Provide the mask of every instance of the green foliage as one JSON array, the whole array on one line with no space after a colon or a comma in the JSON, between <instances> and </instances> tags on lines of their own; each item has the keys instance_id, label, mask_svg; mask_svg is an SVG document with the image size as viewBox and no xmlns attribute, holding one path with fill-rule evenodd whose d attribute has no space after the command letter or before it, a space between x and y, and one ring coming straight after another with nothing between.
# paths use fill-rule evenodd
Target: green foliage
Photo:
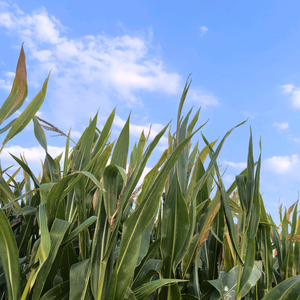
<instances>
[{"instance_id":1,"label":"green foliage","mask_svg":"<svg viewBox=\"0 0 300 300\"><path fill-rule=\"evenodd\" d=\"M42 176L35 177L24 157L13 157L20 167L14 174L8 175L6 169L0 172L0 299L44 300L51 299L94 299L98 300L149 299L169 300L192 299L298 299L300 283L300 218L297 219L297 202L284 212L280 226L276 227L271 217L267 215L259 189L261 156L256 163L253 156L252 133L250 129L247 168L237 176L229 189L225 189L217 160L226 139L235 128L245 123L241 123L227 132L214 151L217 140L210 142L202 135L203 149L199 150L199 140L193 148L191 140L206 123L194 130L199 117L200 109L189 122L192 110L183 118L181 113L191 82L187 81L183 91L179 106L175 133L168 132L169 145L157 163L144 178L141 186L138 185L149 158L161 138L167 131L169 124L160 131L146 149L148 139L143 132L130 153L129 148L129 117L116 142L110 142L110 134L116 110L110 114L101 132L97 127L98 112L69 154L70 131L67 136L63 170L59 170L62 154L53 159L47 151L47 142L43 127L35 115L44 100L48 77L41 91L17 118L1 129L0 134L11 128L2 145L2 149L7 141L23 130L29 121L33 120L35 136L45 151L45 159L42 165ZM0 110L0 124L21 107L27 95L25 54L22 46L12 91ZM17 183L15 177L22 168L25 179ZM4 174L10 178L5 181Z\"/></svg>"}]
</instances>

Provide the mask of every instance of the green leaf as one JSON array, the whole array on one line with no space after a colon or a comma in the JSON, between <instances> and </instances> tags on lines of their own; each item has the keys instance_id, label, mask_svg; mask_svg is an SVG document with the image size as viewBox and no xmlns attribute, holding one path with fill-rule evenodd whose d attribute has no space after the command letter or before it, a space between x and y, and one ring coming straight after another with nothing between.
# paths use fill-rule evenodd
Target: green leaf
<instances>
[{"instance_id":1,"label":"green leaf","mask_svg":"<svg viewBox=\"0 0 300 300\"><path fill-rule=\"evenodd\" d=\"M128 287L126 291L126 293L124 299L125 300L136 300L136 298L132 290Z\"/></svg>"},{"instance_id":2,"label":"green leaf","mask_svg":"<svg viewBox=\"0 0 300 300\"><path fill-rule=\"evenodd\" d=\"M184 195L185 191L186 184L187 178L188 159L189 151L189 145L187 145L183 150L178 159L176 166L178 180L183 193ZM186 138L187 134L187 125L190 113L191 113L192 109L191 109L183 121L181 125L178 133L177 142L178 144ZM172 180L172 178L169 179Z\"/></svg>"},{"instance_id":3,"label":"green leaf","mask_svg":"<svg viewBox=\"0 0 300 300\"><path fill-rule=\"evenodd\" d=\"M37 217L38 219L39 227L41 236L41 240L39 252L39 256L40 266L43 264L48 257L50 252L51 247L50 234L48 228L47 222L46 209L45 204L39 206L39 212Z\"/></svg>"},{"instance_id":4,"label":"green leaf","mask_svg":"<svg viewBox=\"0 0 300 300\"><path fill-rule=\"evenodd\" d=\"M123 183L126 183L126 172L123 168L116 165L110 165L105 168L105 169L103 173L103 187L105 191L103 194L105 207L107 216L110 217L115 213L117 204L118 191L119 187L120 181L122 179ZM119 175L121 179L119 180ZM121 185L123 185L122 182Z\"/></svg>"},{"instance_id":5,"label":"green leaf","mask_svg":"<svg viewBox=\"0 0 300 300\"><path fill-rule=\"evenodd\" d=\"M183 246L189 229L190 223L187 207L184 199L181 190L176 173L173 177L171 185L168 194L167 198L164 204L161 232L161 246L162 264L161 275L165 278L174 278L177 265L173 264L179 261L175 261ZM177 260L181 261L182 257Z\"/></svg>"},{"instance_id":6,"label":"green leaf","mask_svg":"<svg viewBox=\"0 0 300 300\"><path fill-rule=\"evenodd\" d=\"M79 172L74 172L68 175L53 185L49 193L47 201L47 213L50 212L47 215L48 219L48 223L50 226L55 218L59 203L64 197L68 195L68 194L83 176L85 176L92 180L96 186L100 188L102 191L102 186L99 182L95 177L95 176L90 173L86 171L77 171Z\"/></svg>"},{"instance_id":7,"label":"green leaf","mask_svg":"<svg viewBox=\"0 0 300 300\"><path fill-rule=\"evenodd\" d=\"M93 139L95 132L97 121L98 111L97 113L93 120L82 136L82 140L80 144L79 150L76 156L75 163L74 168L73 166L73 171L80 171L84 169L86 167L90 160Z\"/></svg>"},{"instance_id":8,"label":"green leaf","mask_svg":"<svg viewBox=\"0 0 300 300\"><path fill-rule=\"evenodd\" d=\"M265 289L268 293L271 288L272 290L273 270L273 249L271 239L271 226L273 230L273 226L266 225L261 223L258 228L259 231L260 229L260 239L261 243L260 252L263 262L265 275ZM260 221L264 221L266 223L270 224L268 220L264 205L261 196L260 197L260 204L261 212ZM276 228L274 228L277 234ZM278 241L279 241L280 244L280 238Z\"/></svg>"},{"instance_id":9,"label":"green leaf","mask_svg":"<svg viewBox=\"0 0 300 300\"><path fill-rule=\"evenodd\" d=\"M177 123L177 132L179 132L180 122L182 108L188 92L189 88L191 84L191 79L189 83L188 81L191 74L188 77L184 88L183 91L180 102L178 110Z\"/></svg>"},{"instance_id":10,"label":"green leaf","mask_svg":"<svg viewBox=\"0 0 300 300\"><path fill-rule=\"evenodd\" d=\"M243 270L242 275L240 281L240 286L239 284L236 292L238 293L236 294L241 294L238 296L242 296L241 295L243 289L247 284L250 277L251 276L254 264L255 258L256 249L255 244L255 238L251 239L247 236L243 237L246 239L247 239L247 243L246 258L245 258Z\"/></svg>"},{"instance_id":11,"label":"green leaf","mask_svg":"<svg viewBox=\"0 0 300 300\"><path fill-rule=\"evenodd\" d=\"M219 277L218 266L222 249L222 245L223 241L225 223L223 210L219 210L219 211L215 218L214 219L211 230L212 236L211 236L208 249L209 265L208 279L216 279ZM198 269L197 272L198 274Z\"/></svg>"},{"instance_id":12,"label":"green leaf","mask_svg":"<svg viewBox=\"0 0 300 300\"><path fill-rule=\"evenodd\" d=\"M118 259L114 271L117 280L116 290L115 300L119 300L123 299L130 281L134 271L138 256L142 233L153 217L157 210L159 204L159 200L162 194L165 182L171 170L183 149L186 146L193 135L191 135L179 144L168 159L162 168L151 187L139 205L128 219L124 222L122 239L121 240ZM123 197L125 196L125 191Z\"/></svg>"},{"instance_id":13,"label":"green leaf","mask_svg":"<svg viewBox=\"0 0 300 300\"><path fill-rule=\"evenodd\" d=\"M270 214L269 217L270 222L273 226L271 227L272 233L273 242L274 242L277 251L277 255L279 267L280 269L282 264L282 260L281 245L280 236L278 232L274 226L275 226L275 224ZM300 226L298 226L299 231L300 230Z\"/></svg>"},{"instance_id":14,"label":"green leaf","mask_svg":"<svg viewBox=\"0 0 300 300\"><path fill-rule=\"evenodd\" d=\"M149 246L150 241L151 239L151 235L153 228L153 227L155 220L155 216L154 216L151 221L143 232L141 236L141 243L138 258L137 264L139 264L143 258L147 253Z\"/></svg>"},{"instance_id":15,"label":"green leaf","mask_svg":"<svg viewBox=\"0 0 300 300\"><path fill-rule=\"evenodd\" d=\"M252 135L252 131L250 126L250 133L249 148L248 152L247 169L247 182L246 186L247 202L247 210L248 216L247 214L247 219L250 218L250 214L252 210L253 201L254 189L255 185L254 180L254 165L253 150Z\"/></svg>"},{"instance_id":16,"label":"green leaf","mask_svg":"<svg viewBox=\"0 0 300 300\"><path fill-rule=\"evenodd\" d=\"M181 300L181 295L179 287L177 283L174 284L165 286L162 287L160 292L159 295L159 300ZM153 282L155 282L154 280Z\"/></svg>"},{"instance_id":17,"label":"green leaf","mask_svg":"<svg viewBox=\"0 0 300 300\"><path fill-rule=\"evenodd\" d=\"M14 300L18 300L21 298L20 279L20 270L21 272L19 261L19 255L17 245L12 231L9 223L4 214L2 210L0 210L0 258L3 270L5 275L6 283L8 294L9 299Z\"/></svg>"},{"instance_id":18,"label":"green leaf","mask_svg":"<svg viewBox=\"0 0 300 300\"><path fill-rule=\"evenodd\" d=\"M148 249L148 251L146 255L143 258L137 267L136 266L134 277L134 282L139 275L141 271L147 262L155 257L160 246L160 239L157 239L155 242L151 243Z\"/></svg>"},{"instance_id":19,"label":"green leaf","mask_svg":"<svg viewBox=\"0 0 300 300\"><path fill-rule=\"evenodd\" d=\"M13 154L9 153L19 164L23 169L32 179L34 183L35 187L35 188L39 188L40 184L39 182L33 173L27 165L26 163L25 163L21 160L15 156Z\"/></svg>"},{"instance_id":20,"label":"green leaf","mask_svg":"<svg viewBox=\"0 0 300 300\"><path fill-rule=\"evenodd\" d=\"M124 169L126 169L129 145L129 124L130 116L129 116L120 134L114 149L111 160L111 164L113 164L121 167Z\"/></svg>"},{"instance_id":21,"label":"green leaf","mask_svg":"<svg viewBox=\"0 0 300 300\"><path fill-rule=\"evenodd\" d=\"M14 123L11 128L2 144L2 148L0 149L0 153L1 152L7 142L24 129L34 116L37 112L41 106L44 100L46 93L47 85L50 74L50 73L45 81L41 90L28 105L20 115Z\"/></svg>"},{"instance_id":22,"label":"green leaf","mask_svg":"<svg viewBox=\"0 0 300 300\"><path fill-rule=\"evenodd\" d=\"M295 264L296 274L299 274L300 272L300 241L296 241L295 243L294 254L294 258ZM300 216L298 217L297 226L297 235L300 236ZM272 230L273 232L273 228L272 226ZM275 228L274 230L276 230ZM273 234L274 236L274 233Z\"/></svg>"},{"instance_id":23,"label":"green leaf","mask_svg":"<svg viewBox=\"0 0 300 300\"><path fill-rule=\"evenodd\" d=\"M297 220L297 211L298 201L295 206L293 214L293 219L292 221L291 232L288 247L286 251L286 255L283 261L280 271L281 275L283 280L288 278L292 276L292 263L289 262L293 260L293 238L296 230ZM282 236L284 236L283 233ZM286 219L286 214L285 217Z\"/></svg>"},{"instance_id":24,"label":"green leaf","mask_svg":"<svg viewBox=\"0 0 300 300\"><path fill-rule=\"evenodd\" d=\"M55 300L62 299L60 300L66 299L66 298L69 293L69 286L70 282L69 281L65 281L60 284L57 285L51 289L40 298L40 300Z\"/></svg>"},{"instance_id":25,"label":"green leaf","mask_svg":"<svg viewBox=\"0 0 300 300\"><path fill-rule=\"evenodd\" d=\"M67 176L68 171L69 157L69 147L70 135L70 131L69 131L66 143L65 152L64 160L64 164L63 177Z\"/></svg>"},{"instance_id":26,"label":"green leaf","mask_svg":"<svg viewBox=\"0 0 300 300\"><path fill-rule=\"evenodd\" d=\"M36 117L34 116L32 120L33 120L34 128L34 133L37 140L42 147L47 153L47 143L45 134L43 129L39 123Z\"/></svg>"},{"instance_id":27,"label":"green leaf","mask_svg":"<svg viewBox=\"0 0 300 300\"><path fill-rule=\"evenodd\" d=\"M40 193L41 201L41 205L47 203L47 198L48 200L49 193L51 189L54 184L55 183L44 183L46 184L41 184L40 187Z\"/></svg>"},{"instance_id":28,"label":"green leaf","mask_svg":"<svg viewBox=\"0 0 300 300\"><path fill-rule=\"evenodd\" d=\"M4 127L0 129L0 134L4 133L6 131L10 128L11 128L12 124L13 125L17 118L14 119L10 122Z\"/></svg>"},{"instance_id":29,"label":"green leaf","mask_svg":"<svg viewBox=\"0 0 300 300\"><path fill-rule=\"evenodd\" d=\"M280 300L294 300L298 299L300 287L300 275L296 276L283 281L278 285L273 288L262 300L275 300L273 299Z\"/></svg>"},{"instance_id":30,"label":"green leaf","mask_svg":"<svg viewBox=\"0 0 300 300\"><path fill-rule=\"evenodd\" d=\"M60 275L63 279L64 281L68 281L70 278L70 270L72 265L78 263L78 259L77 254L72 243L70 243L64 247L63 252L60 263L60 268L59 266L60 271Z\"/></svg>"},{"instance_id":31,"label":"green leaf","mask_svg":"<svg viewBox=\"0 0 300 300\"><path fill-rule=\"evenodd\" d=\"M221 201L223 210L224 210L226 222L233 247L241 263L243 263L240 252L238 243L237 234L235 226L233 219L231 210L228 198L223 181L222 180L217 164L215 162L215 166L216 172L220 186L221 196Z\"/></svg>"},{"instance_id":32,"label":"green leaf","mask_svg":"<svg viewBox=\"0 0 300 300\"><path fill-rule=\"evenodd\" d=\"M46 153L46 157L43 166L43 173L45 178L41 181L47 182L54 183L58 182L60 178L59 177L60 167L57 167L57 165L55 161L48 153Z\"/></svg>"},{"instance_id":33,"label":"green leaf","mask_svg":"<svg viewBox=\"0 0 300 300\"><path fill-rule=\"evenodd\" d=\"M86 203L85 201L86 197L85 182L83 177L76 185L74 188L74 194L78 217L78 225L81 224L86 221L87 217ZM89 258L89 253L88 249L89 243L88 231L85 229L79 233L79 239L80 251L82 258L82 260L87 260L85 259Z\"/></svg>"},{"instance_id":34,"label":"green leaf","mask_svg":"<svg viewBox=\"0 0 300 300\"><path fill-rule=\"evenodd\" d=\"M155 274L159 275L159 273L158 272L161 267L162 263L162 261L158 259L149 259L143 266L140 271L135 278L133 283L132 285L132 289L134 289L140 285L145 283L149 281Z\"/></svg>"},{"instance_id":35,"label":"green leaf","mask_svg":"<svg viewBox=\"0 0 300 300\"><path fill-rule=\"evenodd\" d=\"M96 216L92 216L90 217L74 229L70 234L66 236L62 243L62 246L70 242L81 232L86 229L94 223L97 219L97 217Z\"/></svg>"},{"instance_id":36,"label":"green leaf","mask_svg":"<svg viewBox=\"0 0 300 300\"><path fill-rule=\"evenodd\" d=\"M112 266L108 266L109 270L106 273L106 264L102 262L105 253L105 249L109 238L110 228L104 205L104 202L102 198L102 194L99 189L100 197L98 196L99 205L96 224L92 246L91 259L91 288L93 295L96 300L100 300L102 295L102 299L105 297L107 285L112 271Z\"/></svg>"},{"instance_id":37,"label":"green leaf","mask_svg":"<svg viewBox=\"0 0 300 300\"><path fill-rule=\"evenodd\" d=\"M110 134L111 127L114 119L116 108L115 108L110 115L107 120L103 128L99 139L96 145L92 155L92 159L95 155L95 154L99 155L98 152L104 145L106 142Z\"/></svg>"},{"instance_id":38,"label":"green leaf","mask_svg":"<svg viewBox=\"0 0 300 300\"><path fill-rule=\"evenodd\" d=\"M153 150L165 132L169 124L165 127L158 133L145 152L141 160L136 167L130 177L125 187L122 199L120 205L119 211L122 212L125 206L128 202L143 172L147 162ZM116 219L115 223L108 248L106 249L105 260L107 260L110 254L116 237L119 231L119 227L122 216L122 213L118 213ZM146 194L151 190L149 187ZM151 187L154 185L152 183Z\"/></svg>"},{"instance_id":39,"label":"green leaf","mask_svg":"<svg viewBox=\"0 0 300 300\"><path fill-rule=\"evenodd\" d=\"M212 224L214 219L218 212L220 208L220 203L219 194L218 194L209 205L205 213L201 217L199 222L198 227L201 230L193 236L191 240L188 248L183 258L182 267L182 275L184 279L191 268L194 264L198 250L202 243L206 240Z\"/></svg>"},{"instance_id":40,"label":"green leaf","mask_svg":"<svg viewBox=\"0 0 300 300\"><path fill-rule=\"evenodd\" d=\"M86 294L88 287L89 280L90 274L90 259L87 259L76 264L72 265L70 273L70 299L83 300L85 299Z\"/></svg>"},{"instance_id":41,"label":"green leaf","mask_svg":"<svg viewBox=\"0 0 300 300\"><path fill-rule=\"evenodd\" d=\"M192 132L198 120L201 108L199 108L199 109L196 113L189 125L187 131L187 136L189 136ZM205 125L207 123L206 121Z\"/></svg>"},{"instance_id":42,"label":"green leaf","mask_svg":"<svg viewBox=\"0 0 300 300\"><path fill-rule=\"evenodd\" d=\"M0 177L0 189L2 196L6 196L1 198L3 199L1 199L4 203L8 204L12 202L13 202L12 204L18 211L22 213L22 209L19 204L19 203L15 201L15 196L14 194L5 180L1 174ZM9 200L9 201L7 200L8 198Z\"/></svg>"},{"instance_id":43,"label":"green leaf","mask_svg":"<svg viewBox=\"0 0 300 300\"><path fill-rule=\"evenodd\" d=\"M254 188L253 196L253 206L251 211L250 224L247 232L248 236L250 239L254 239L256 234L259 222L260 216L260 199L259 201L260 194L259 190L260 186L260 177L261 157L261 153L260 155L256 170ZM248 185L247 186L246 190L247 192L247 196L248 202L250 198ZM248 182L248 176L247 178L247 184ZM252 205L247 207L250 208ZM249 205L249 201L248 203L248 205Z\"/></svg>"},{"instance_id":44,"label":"green leaf","mask_svg":"<svg viewBox=\"0 0 300 300\"><path fill-rule=\"evenodd\" d=\"M38 276L36 277L36 281L34 286L32 298L34 300L38 300L41 296L48 276L51 270L53 264L57 256L58 251L64 236L68 229L70 225L70 223L59 219L55 219L52 226L50 233L51 245L52 245L51 250L47 259L41 267L38 272Z\"/></svg>"},{"instance_id":45,"label":"green leaf","mask_svg":"<svg viewBox=\"0 0 300 300\"><path fill-rule=\"evenodd\" d=\"M210 300L233 299L235 300L237 283L238 269L239 266L236 266L232 269L220 279L214 280L208 280L207 282L209 283L216 289L211 296ZM241 296L244 297L256 283L261 276L261 272L262 266L261 262L256 261L251 273L251 275L247 283L243 288L241 292ZM276 297L271 299L277 299Z\"/></svg>"},{"instance_id":46,"label":"green leaf","mask_svg":"<svg viewBox=\"0 0 300 300\"><path fill-rule=\"evenodd\" d=\"M142 300L144 299L153 292L157 289L167 284L177 283L179 282L183 282L186 280L174 279L161 279L157 280L151 281L142 285L138 287L133 291L135 295L137 300Z\"/></svg>"}]
</instances>

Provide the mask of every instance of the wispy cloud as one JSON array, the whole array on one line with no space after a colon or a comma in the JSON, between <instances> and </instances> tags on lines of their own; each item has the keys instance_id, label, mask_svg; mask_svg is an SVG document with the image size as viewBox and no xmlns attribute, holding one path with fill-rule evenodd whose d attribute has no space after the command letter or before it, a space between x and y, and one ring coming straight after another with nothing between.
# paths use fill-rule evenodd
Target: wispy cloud
<instances>
[{"instance_id":1,"label":"wispy cloud","mask_svg":"<svg viewBox=\"0 0 300 300\"><path fill-rule=\"evenodd\" d=\"M190 88L187 97L187 102L195 104L205 109L209 107L210 106L218 106L219 104L219 102L215 96L202 90L201 88Z\"/></svg>"},{"instance_id":2,"label":"wispy cloud","mask_svg":"<svg viewBox=\"0 0 300 300\"><path fill-rule=\"evenodd\" d=\"M41 147L32 147L28 148L17 146L11 146L9 147L5 147L2 151L0 157L2 170L10 166L15 165L9 170L16 170L19 166L17 162L11 157L10 153L19 158L21 153L25 158L29 167L36 176L42 171L41 161L44 162L45 156L45 150ZM65 147L60 147L48 146L48 152L52 158L55 158L63 152L64 153ZM61 163L61 168L63 168L64 155L63 153ZM22 177L23 177L21 173L17 174ZM71 152L71 147L70 150Z\"/></svg>"},{"instance_id":3,"label":"wispy cloud","mask_svg":"<svg viewBox=\"0 0 300 300\"><path fill-rule=\"evenodd\" d=\"M262 169L265 169L270 172L272 172L276 174L286 174L293 171L293 170L299 162L299 158L298 155L293 154L295 155L287 156L274 156L270 158L264 160L264 168Z\"/></svg>"},{"instance_id":4,"label":"wispy cloud","mask_svg":"<svg viewBox=\"0 0 300 300\"><path fill-rule=\"evenodd\" d=\"M52 69L50 80L51 88L50 94L51 100L51 110L46 113L55 116L55 120L62 124L74 125L76 120L89 116L101 106L102 111L108 114L112 109L112 99L128 106L142 106L143 104L139 96L140 91L157 92L169 95L176 95L180 90L181 77L175 72L169 71L161 59L155 57L150 53L152 33L144 37L125 34L121 36L112 37L104 34L83 36L73 39L67 36L66 29L58 19L48 13L44 7L29 14L25 13L13 6L0 6L0 25L8 35L17 35L21 41L25 41L25 50L30 61L31 65L29 82L36 87L41 87L40 78L48 73ZM8 89L8 83L1 78L0 88Z\"/></svg>"},{"instance_id":5,"label":"wispy cloud","mask_svg":"<svg viewBox=\"0 0 300 300\"><path fill-rule=\"evenodd\" d=\"M287 84L282 86L284 94L290 95L290 100L292 104L293 107L297 109L300 109L300 89L291 84Z\"/></svg>"},{"instance_id":6,"label":"wispy cloud","mask_svg":"<svg viewBox=\"0 0 300 300\"><path fill-rule=\"evenodd\" d=\"M275 122L273 125L280 131L282 131L288 129L289 125L289 123L287 122L279 123Z\"/></svg>"},{"instance_id":7,"label":"wispy cloud","mask_svg":"<svg viewBox=\"0 0 300 300\"><path fill-rule=\"evenodd\" d=\"M230 166L234 168L241 169L245 169L247 167L247 163L245 162L243 162L237 163L224 160L223 159L223 163L222 164Z\"/></svg>"},{"instance_id":8,"label":"wispy cloud","mask_svg":"<svg viewBox=\"0 0 300 300\"><path fill-rule=\"evenodd\" d=\"M207 33L208 29L206 26L201 26L200 29L200 36L203 36Z\"/></svg>"}]
</instances>

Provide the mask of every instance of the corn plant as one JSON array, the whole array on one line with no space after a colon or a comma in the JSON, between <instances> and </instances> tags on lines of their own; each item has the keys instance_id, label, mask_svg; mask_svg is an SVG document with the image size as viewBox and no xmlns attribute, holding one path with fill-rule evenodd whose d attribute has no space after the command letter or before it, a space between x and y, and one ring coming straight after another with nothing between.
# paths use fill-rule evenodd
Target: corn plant
<instances>
[{"instance_id":1,"label":"corn plant","mask_svg":"<svg viewBox=\"0 0 300 300\"><path fill-rule=\"evenodd\" d=\"M18 118L10 122L1 132L11 128L3 142L2 149L7 141L17 134L32 120L36 139L45 151L45 158L42 164L42 171L36 179L24 156L17 157L10 154L20 167L10 176L6 170L0 169L0 299L95 299L99 300L112 299L118 300L129 299L212 299L297 299L300 285L300 233L296 202L280 217L281 224L277 227L265 210L262 197L259 190L261 157L254 163L251 129L248 153L247 167L226 191L217 159L226 139L233 129L245 123L241 123L229 131L217 145L217 140L210 142L201 134L205 146L199 151L200 140L193 147L191 140L199 136L200 130L206 123L197 128L200 110L191 119L192 109L182 118L182 110L191 82L187 80L179 105L175 134L168 131L168 148L164 151L156 164L144 178L142 184L138 185L150 155L170 125L165 126L148 145L148 138L143 131L139 140L129 152L129 117L116 141L111 141L110 133L116 110L111 113L101 131L97 126L98 113L93 118L74 147L70 150L70 132L66 135L52 124L35 116L44 99L48 81L48 77L42 89ZM25 57L22 46L12 91L0 110L1 123L13 114L23 103L27 94ZM64 153L53 159L49 153L44 129L55 131L66 137L63 168L59 165ZM22 168L24 179L18 183L15 178Z\"/></svg>"}]
</instances>

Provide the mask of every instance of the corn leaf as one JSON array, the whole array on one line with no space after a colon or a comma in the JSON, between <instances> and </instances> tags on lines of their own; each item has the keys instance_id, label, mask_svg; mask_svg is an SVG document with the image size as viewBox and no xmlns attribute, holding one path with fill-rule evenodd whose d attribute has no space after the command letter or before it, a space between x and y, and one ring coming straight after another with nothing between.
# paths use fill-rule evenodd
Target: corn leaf
<instances>
[{"instance_id":1,"label":"corn leaf","mask_svg":"<svg viewBox=\"0 0 300 300\"><path fill-rule=\"evenodd\" d=\"M164 165L155 180L151 188L134 212L124 223L123 228L123 234L120 246L119 255L114 271L117 281L111 288L116 288L115 300L122 300L131 279L131 274L133 275L134 270L138 257L139 247L141 240L141 234L149 223L157 210L159 202L164 186L165 182L170 171L174 165L180 154L191 138L192 135L179 144Z\"/></svg>"},{"instance_id":2,"label":"corn leaf","mask_svg":"<svg viewBox=\"0 0 300 300\"><path fill-rule=\"evenodd\" d=\"M174 265L176 258L180 252L184 244L185 240L187 234L189 229L190 223L188 212L185 201L182 195L181 189L178 180L176 173L173 177L169 192L166 200L164 205L162 222L161 233L161 246L162 264L161 275L165 278L174 278L177 265Z\"/></svg>"},{"instance_id":3,"label":"corn leaf","mask_svg":"<svg viewBox=\"0 0 300 300\"><path fill-rule=\"evenodd\" d=\"M6 283L8 294L9 299L15 300L19 300L21 298L20 275L20 270L21 272L19 261L19 257L17 245L12 231L9 223L4 214L2 210L0 210L0 258L2 267L5 275Z\"/></svg>"},{"instance_id":4,"label":"corn leaf","mask_svg":"<svg viewBox=\"0 0 300 300\"><path fill-rule=\"evenodd\" d=\"M262 300L275 300L273 299L280 300L287 300L298 299L300 287L300 275L285 280L271 290Z\"/></svg>"},{"instance_id":5,"label":"corn leaf","mask_svg":"<svg viewBox=\"0 0 300 300\"><path fill-rule=\"evenodd\" d=\"M37 112L41 106L44 100L46 93L47 85L50 74L50 73L45 81L41 90L33 99L15 121L2 144L2 148L0 149L0 153L1 152L6 143L25 128Z\"/></svg>"},{"instance_id":6,"label":"corn leaf","mask_svg":"<svg viewBox=\"0 0 300 300\"><path fill-rule=\"evenodd\" d=\"M57 285L44 294L40 299L41 300L49 300L66 299L69 293L69 287L70 283L69 281L65 281Z\"/></svg>"},{"instance_id":7,"label":"corn leaf","mask_svg":"<svg viewBox=\"0 0 300 300\"><path fill-rule=\"evenodd\" d=\"M236 266L221 278L216 280L208 280L207 282L211 284L216 289L211 296L210 300L233 299L235 299L236 293L237 282L238 266ZM261 272L262 266L261 262L256 261L254 265L252 270L251 275L248 280L246 285L243 288L241 292L242 298L248 293L250 289L254 286L261 276ZM277 299L276 297L271 299Z\"/></svg>"},{"instance_id":8,"label":"corn leaf","mask_svg":"<svg viewBox=\"0 0 300 300\"><path fill-rule=\"evenodd\" d=\"M133 291L137 300L141 300L144 299L153 292L157 289L167 284L170 284L179 282L183 282L186 280L174 279L161 279L157 280L151 281L142 285L138 287Z\"/></svg>"},{"instance_id":9,"label":"corn leaf","mask_svg":"<svg viewBox=\"0 0 300 300\"><path fill-rule=\"evenodd\" d=\"M90 259L88 259L80 262L76 264L72 265L70 273L70 299L83 300L85 299L88 288L89 279L90 275Z\"/></svg>"},{"instance_id":10,"label":"corn leaf","mask_svg":"<svg viewBox=\"0 0 300 300\"><path fill-rule=\"evenodd\" d=\"M53 223L50 233L51 245L52 245L51 250L47 259L44 263L39 270L38 276L36 277L36 281L34 287L32 297L33 300L39 300L42 295L42 293L53 264L55 260L60 246L64 236L68 229L70 225L70 223L62 220L56 219Z\"/></svg>"}]
</instances>

